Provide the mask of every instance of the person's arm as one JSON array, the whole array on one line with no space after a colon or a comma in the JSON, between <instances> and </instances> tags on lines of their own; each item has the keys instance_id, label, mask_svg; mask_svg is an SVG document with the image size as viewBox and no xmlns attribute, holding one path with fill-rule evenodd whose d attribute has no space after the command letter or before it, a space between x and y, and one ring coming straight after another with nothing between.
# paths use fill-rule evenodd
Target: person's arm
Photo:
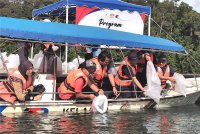
<instances>
[{"instance_id":1,"label":"person's arm","mask_svg":"<svg viewBox=\"0 0 200 134\"><path fill-rule=\"evenodd\" d=\"M175 82L176 81L174 77L170 77L162 76L162 75L158 73L158 75L161 81L162 80L170 80L171 82Z\"/></svg>"},{"instance_id":2,"label":"person's arm","mask_svg":"<svg viewBox=\"0 0 200 134\"><path fill-rule=\"evenodd\" d=\"M169 77L163 76L159 74L158 75L161 80L169 80L173 82L175 82L175 78L173 77Z\"/></svg>"},{"instance_id":3,"label":"person's arm","mask_svg":"<svg viewBox=\"0 0 200 134\"><path fill-rule=\"evenodd\" d=\"M75 82L75 92L76 98L87 98L92 100L96 97L92 94L83 94L82 91L84 84L84 79L82 78L78 78Z\"/></svg>"},{"instance_id":4,"label":"person's arm","mask_svg":"<svg viewBox=\"0 0 200 134\"><path fill-rule=\"evenodd\" d=\"M137 79L136 77L133 77L133 80L137 87L141 89L143 91L145 91L141 84Z\"/></svg>"},{"instance_id":5,"label":"person's arm","mask_svg":"<svg viewBox=\"0 0 200 134\"><path fill-rule=\"evenodd\" d=\"M92 81L88 80L88 84L91 89L95 92L96 92L101 95L103 95L104 94L102 89L99 89Z\"/></svg>"},{"instance_id":6,"label":"person's arm","mask_svg":"<svg viewBox=\"0 0 200 134\"><path fill-rule=\"evenodd\" d=\"M117 90L115 84L114 78L113 74L108 74L108 77L110 82L112 86L113 93L116 95L117 95Z\"/></svg>"},{"instance_id":7,"label":"person's arm","mask_svg":"<svg viewBox=\"0 0 200 134\"><path fill-rule=\"evenodd\" d=\"M158 72L158 68L156 66L156 69L158 76L160 80L170 80L171 82L175 82L176 81L174 77L172 76L173 77L168 77L164 76L159 73Z\"/></svg>"},{"instance_id":8,"label":"person's arm","mask_svg":"<svg viewBox=\"0 0 200 134\"><path fill-rule=\"evenodd\" d=\"M14 90L16 96L18 100L23 101L25 101L25 97L26 95L27 94L23 93L23 87L22 80L16 77L13 77L12 80L12 86Z\"/></svg>"}]
</instances>

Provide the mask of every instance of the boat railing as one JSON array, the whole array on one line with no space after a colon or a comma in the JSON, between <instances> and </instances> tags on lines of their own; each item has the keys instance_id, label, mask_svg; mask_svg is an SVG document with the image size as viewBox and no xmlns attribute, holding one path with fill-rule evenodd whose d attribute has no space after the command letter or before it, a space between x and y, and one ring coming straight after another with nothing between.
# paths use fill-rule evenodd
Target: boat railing
<instances>
[{"instance_id":1,"label":"boat railing","mask_svg":"<svg viewBox=\"0 0 200 134\"><path fill-rule=\"evenodd\" d=\"M189 78L200 77L200 74L184 74L182 75L186 78Z\"/></svg>"}]
</instances>

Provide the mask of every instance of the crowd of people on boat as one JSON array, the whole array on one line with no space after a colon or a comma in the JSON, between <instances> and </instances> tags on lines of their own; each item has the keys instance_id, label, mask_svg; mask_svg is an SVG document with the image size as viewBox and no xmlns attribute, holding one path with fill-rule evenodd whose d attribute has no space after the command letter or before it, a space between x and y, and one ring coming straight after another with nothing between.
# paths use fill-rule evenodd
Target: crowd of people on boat
<instances>
[{"instance_id":1,"label":"crowd of people on boat","mask_svg":"<svg viewBox=\"0 0 200 134\"><path fill-rule=\"evenodd\" d=\"M149 51L139 50L132 50L124 57L119 66L115 68L117 73L115 75L112 70L113 62L110 53L104 50L105 51L100 51L99 50L100 54L96 54L88 57L84 62L80 64L78 69L70 71L67 75L64 81L61 83L57 89L57 98L61 100L82 99L89 99L93 100L95 96L104 94L110 98L125 98L144 97L143 91L145 91L144 86L148 85L147 84L146 73L146 66L148 61L151 61L155 63L155 68L160 79L162 89L168 88L166 81L168 80L174 83L177 80L173 77L174 71L168 64L166 56L162 54L157 57L153 57L153 53ZM31 45L32 44L23 44L24 45L23 49L19 49L20 65L13 72L9 74L7 81L0 81L0 98L4 100L13 104L17 100L22 102L25 101L40 100L46 88L41 84L33 86L33 65L28 59L27 52ZM46 46L48 51L45 56L49 59L54 56L51 45ZM49 63L46 73L55 73L55 69L53 64ZM105 90L109 88L113 89L107 95ZM83 93L84 91L89 89L89 93ZM105 76L110 81L104 81Z\"/></svg>"}]
</instances>

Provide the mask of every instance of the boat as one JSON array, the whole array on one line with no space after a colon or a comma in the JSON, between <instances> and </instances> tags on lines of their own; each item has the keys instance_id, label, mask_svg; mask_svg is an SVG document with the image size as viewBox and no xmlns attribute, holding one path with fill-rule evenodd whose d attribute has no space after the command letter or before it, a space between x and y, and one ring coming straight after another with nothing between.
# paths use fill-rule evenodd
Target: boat
<instances>
[{"instance_id":1,"label":"boat","mask_svg":"<svg viewBox=\"0 0 200 134\"><path fill-rule=\"evenodd\" d=\"M69 45L65 43L69 43L71 45L79 43L84 44L91 44L98 45L105 44L109 47L110 46L117 46L116 50L117 49L121 49L122 46L128 49L142 48L143 49L153 49L156 51L162 51L174 53L185 54L185 49L179 44L165 39L143 35L139 35L130 33L111 30L93 27L59 23L49 22L49 23L31 20L18 19L14 18L0 17L0 39L1 43L8 41L27 41L35 43L55 43L59 45ZM81 112L91 112L91 100L69 100L65 101L56 99L56 85L52 86L52 83L57 83L59 79L53 77L49 74L39 74L40 80L36 79L41 83L43 83L46 88L46 92L44 93L43 98L39 101L34 101L16 102L12 105L4 101L0 101L0 113L4 114L9 113L34 112L62 112L66 113ZM200 91L198 88L200 77L186 78L187 83L186 92L186 97L180 94L173 91L167 95L162 97L159 104L156 104L152 99L148 97L136 98L126 98L108 99L108 111L117 110L135 110L147 108L161 108L179 106L185 105L194 104L200 96ZM1 80L3 77L1 75ZM85 31L89 31L86 33Z\"/></svg>"}]
</instances>

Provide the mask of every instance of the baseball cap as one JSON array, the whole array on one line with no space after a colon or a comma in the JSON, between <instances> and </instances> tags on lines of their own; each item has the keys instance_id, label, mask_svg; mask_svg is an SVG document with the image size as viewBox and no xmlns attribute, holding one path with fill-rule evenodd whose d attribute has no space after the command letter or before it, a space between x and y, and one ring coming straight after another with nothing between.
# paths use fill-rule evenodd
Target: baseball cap
<instances>
[{"instance_id":1,"label":"baseball cap","mask_svg":"<svg viewBox=\"0 0 200 134\"><path fill-rule=\"evenodd\" d=\"M88 60L86 60L86 67L91 67L96 66L92 61Z\"/></svg>"},{"instance_id":2,"label":"baseball cap","mask_svg":"<svg viewBox=\"0 0 200 134\"><path fill-rule=\"evenodd\" d=\"M96 70L96 64L89 60L86 60L85 63L86 68L89 72L90 73L94 73Z\"/></svg>"}]
</instances>

